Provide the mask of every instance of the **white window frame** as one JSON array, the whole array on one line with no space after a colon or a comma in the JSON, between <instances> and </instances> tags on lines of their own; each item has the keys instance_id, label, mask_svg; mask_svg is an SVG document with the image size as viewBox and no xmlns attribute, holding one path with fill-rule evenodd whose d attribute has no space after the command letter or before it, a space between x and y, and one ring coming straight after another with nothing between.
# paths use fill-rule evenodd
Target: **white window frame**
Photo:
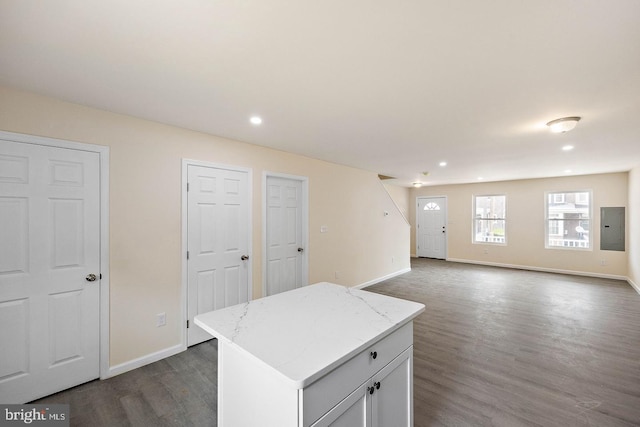
<instances>
[{"instance_id":1,"label":"white window frame","mask_svg":"<svg viewBox=\"0 0 640 427\"><path fill-rule=\"evenodd\" d=\"M472 244L493 245L503 246L507 246L507 220L506 216L507 208L507 194L481 194L477 195L472 195L472 217L471 230ZM478 218L476 212L476 199L483 197L504 197L504 206L505 216L500 218ZM497 221L504 221L504 237L502 242L498 241L482 241L476 240L476 222L478 219L488 221L492 220Z\"/></svg>"},{"instance_id":2,"label":"white window frame","mask_svg":"<svg viewBox=\"0 0 640 427\"><path fill-rule=\"evenodd\" d=\"M544 221L545 225L544 229L545 234L544 239L546 249L559 250L589 251L593 251L593 223L594 219L593 214L593 191L589 189L587 190L562 190L546 191L544 195ZM551 194L553 197L553 203L560 203L556 200L561 199L564 204L566 202L565 197L559 198L555 198L560 193L564 194L571 193L588 193L588 202L589 206L588 213L588 218L580 218L579 220L581 221L586 219L589 223L588 242L588 247L581 247L577 245L558 246L558 245L549 245L550 237L550 228L549 224L550 220L557 220L564 221L564 219L550 216L549 211L549 198ZM565 227L560 225L565 223L558 223L559 225L559 230L565 230ZM580 204L583 204L584 200L580 200ZM576 195L576 202L578 201Z\"/></svg>"}]
</instances>

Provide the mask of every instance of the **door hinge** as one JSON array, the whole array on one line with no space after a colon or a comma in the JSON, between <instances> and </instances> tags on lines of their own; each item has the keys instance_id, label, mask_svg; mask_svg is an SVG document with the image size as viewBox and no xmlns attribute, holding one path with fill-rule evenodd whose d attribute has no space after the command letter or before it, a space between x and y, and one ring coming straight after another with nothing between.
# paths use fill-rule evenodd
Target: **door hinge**
<instances>
[{"instance_id":1,"label":"door hinge","mask_svg":"<svg viewBox=\"0 0 640 427\"><path fill-rule=\"evenodd\" d=\"M189 260L189 252L188 250L186 254L187 260Z\"/></svg>"},{"instance_id":2,"label":"door hinge","mask_svg":"<svg viewBox=\"0 0 640 427\"><path fill-rule=\"evenodd\" d=\"M187 192L189 192L190 186L188 182L187 183L187 190L186 188Z\"/></svg>"},{"instance_id":3,"label":"door hinge","mask_svg":"<svg viewBox=\"0 0 640 427\"><path fill-rule=\"evenodd\" d=\"M187 320L187 328L189 328L190 327L189 322L189 320Z\"/></svg>"}]
</instances>

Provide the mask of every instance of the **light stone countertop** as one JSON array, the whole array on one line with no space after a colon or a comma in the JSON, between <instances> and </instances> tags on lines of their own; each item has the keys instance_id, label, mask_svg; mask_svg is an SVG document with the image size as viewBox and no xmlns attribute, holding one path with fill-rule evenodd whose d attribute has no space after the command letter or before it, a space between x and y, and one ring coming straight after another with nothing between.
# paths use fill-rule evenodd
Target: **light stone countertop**
<instances>
[{"instance_id":1,"label":"light stone countertop","mask_svg":"<svg viewBox=\"0 0 640 427\"><path fill-rule=\"evenodd\" d=\"M424 311L425 305L418 303L324 282L196 316L194 322L219 340L234 346L281 374L292 387L297 389L304 388L353 356L410 321Z\"/></svg>"}]
</instances>

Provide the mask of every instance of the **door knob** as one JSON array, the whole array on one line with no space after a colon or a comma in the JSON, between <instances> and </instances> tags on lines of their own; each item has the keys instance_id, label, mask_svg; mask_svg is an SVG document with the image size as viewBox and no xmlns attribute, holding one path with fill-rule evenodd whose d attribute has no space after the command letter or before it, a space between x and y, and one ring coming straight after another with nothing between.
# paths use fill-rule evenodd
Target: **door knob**
<instances>
[{"instance_id":1,"label":"door knob","mask_svg":"<svg viewBox=\"0 0 640 427\"><path fill-rule=\"evenodd\" d=\"M92 274L88 274L85 279L89 282L93 282L97 280L97 276L95 274L91 273Z\"/></svg>"},{"instance_id":2,"label":"door knob","mask_svg":"<svg viewBox=\"0 0 640 427\"><path fill-rule=\"evenodd\" d=\"M249 259L249 256L247 255L242 255L241 258L242 261L245 261Z\"/></svg>"},{"instance_id":3,"label":"door knob","mask_svg":"<svg viewBox=\"0 0 640 427\"><path fill-rule=\"evenodd\" d=\"M301 253L305 250L304 249L300 247L296 250L300 253Z\"/></svg>"}]
</instances>

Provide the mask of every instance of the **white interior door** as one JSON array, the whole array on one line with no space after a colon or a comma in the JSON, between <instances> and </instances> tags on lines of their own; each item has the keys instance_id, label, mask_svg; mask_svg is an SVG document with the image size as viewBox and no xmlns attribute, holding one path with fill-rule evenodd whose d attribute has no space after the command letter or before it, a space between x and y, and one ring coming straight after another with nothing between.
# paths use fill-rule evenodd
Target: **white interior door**
<instances>
[{"instance_id":1,"label":"white interior door","mask_svg":"<svg viewBox=\"0 0 640 427\"><path fill-rule=\"evenodd\" d=\"M189 324L187 342L191 346L213 337L192 322L195 315L249 301L249 200L248 173L243 171L192 165L188 165L187 218L187 246L188 250L187 305Z\"/></svg>"},{"instance_id":2,"label":"white interior door","mask_svg":"<svg viewBox=\"0 0 640 427\"><path fill-rule=\"evenodd\" d=\"M267 176L266 183L266 288L266 296L275 294L304 286L303 264L305 259L303 232L303 200L302 195L303 183L299 180L272 176Z\"/></svg>"},{"instance_id":3,"label":"white interior door","mask_svg":"<svg viewBox=\"0 0 640 427\"><path fill-rule=\"evenodd\" d=\"M100 162L98 153L0 140L0 403L24 403L96 378L99 374L100 251ZM90 274L95 275L95 280L89 281Z\"/></svg>"},{"instance_id":4,"label":"white interior door","mask_svg":"<svg viewBox=\"0 0 640 427\"><path fill-rule=\"evenodd\" d=\"M446 245L447 241L446 236L447 206L445 197L419 197L417 200L417 211L416 215L417 221L417 256L441 259L446 259Z\"/></svg>"}]
</instances>

